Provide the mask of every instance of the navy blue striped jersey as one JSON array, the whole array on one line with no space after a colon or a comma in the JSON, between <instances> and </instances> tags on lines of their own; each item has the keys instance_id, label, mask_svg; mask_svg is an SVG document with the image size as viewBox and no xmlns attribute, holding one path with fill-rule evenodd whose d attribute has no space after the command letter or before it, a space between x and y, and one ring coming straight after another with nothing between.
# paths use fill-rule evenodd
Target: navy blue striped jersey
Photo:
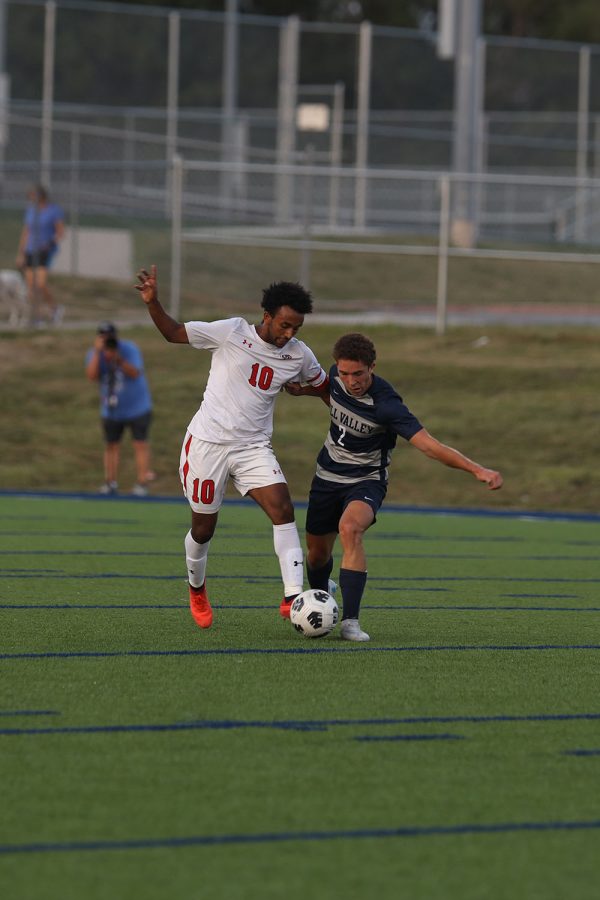
<instances>
[{"instance_id":1,"label":"navy blue striped jersey","mask_svg":"<svg viewBox=\"0 0 600 900\"><path fill-rule=\"evenodd\" d=\"M351 396L346 390L338 374L337 365L332 365L329 375L330 405L330 428L324 444L318 456L316 475L323 480L349 484L367 479L387 482L391 453L399 435L409 441L423 426L404 404L402 399L388 382L375 375L367 393L360 397Z\"/></svg>"}]
</instances>

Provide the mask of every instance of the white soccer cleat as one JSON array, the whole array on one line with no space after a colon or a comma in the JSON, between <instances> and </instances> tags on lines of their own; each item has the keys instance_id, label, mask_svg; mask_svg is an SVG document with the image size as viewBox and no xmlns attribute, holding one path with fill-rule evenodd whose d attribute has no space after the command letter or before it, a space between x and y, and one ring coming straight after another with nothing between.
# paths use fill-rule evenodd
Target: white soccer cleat
<instances>
[{"instance_id":1,"label":"white soccer cleat","mask_svg":"<svg viewBox=\"0 0 600 900\"><path fill-rule=\"evenodd\" d=\"M341 626L341 638L345 640L360 642L365 642L370 640L370 636L365 632L361 630L358 619L347 619L342 621Z\"/></svg>"},{"instance_id":2,"label":"white soccer cleat","mask_svg":"<svg viewBox=\"0 0 600 900\"><path fill-rule=\"evenodd\" d=\"M328 592L331 596L335 598L338 587L338 584L334 581L332 579L328 579Z\"/></svg>"}]
</instances>

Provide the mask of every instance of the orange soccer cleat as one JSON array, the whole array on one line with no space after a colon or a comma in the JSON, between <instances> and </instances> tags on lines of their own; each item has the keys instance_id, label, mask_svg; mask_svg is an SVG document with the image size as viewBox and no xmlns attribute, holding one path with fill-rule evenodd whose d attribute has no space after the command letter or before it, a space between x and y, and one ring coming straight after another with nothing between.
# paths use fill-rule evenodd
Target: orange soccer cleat
<instances>
[{"instance_id":1,"label":"orange soccer cleat","mask_svg":"<svg viewBox=\"0 0 600 900\"><path fill-rule=\"evenodd\" d=\"M191 614L199 628L208 628L212 625L213 617L213 613L206 591L205 583L201 588L196 588L190 585L189 587L190 601L190 608Z\"/></svg>"},{"instance_id":2,"label":"orange soccer cleat","mask_svg":"<svg viewBox=\"0 0 600 900\"><path fill-rule=\"evenodd\" d=\"M285 618L289 619L291 606L296 596L293 596L289 598L284 597L279 606L280 615Z\"/></svg>"}]
</instances>

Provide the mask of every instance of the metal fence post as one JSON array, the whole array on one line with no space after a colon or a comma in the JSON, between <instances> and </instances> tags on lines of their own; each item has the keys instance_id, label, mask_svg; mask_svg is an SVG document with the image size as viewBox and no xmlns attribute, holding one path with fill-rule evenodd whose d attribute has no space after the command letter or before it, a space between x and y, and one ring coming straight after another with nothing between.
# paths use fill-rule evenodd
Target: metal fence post
<instances>
[{"instance_id":1,"label":"metal fence post","mask_svg":"<svg viewBox=\"0 0 600 900\"><path fill-rule=\"evenodd\" d=\"M372 31L372 26L370 22L365 21L360 24L359 39L359 57L356 148L355 219L355 227L364 229L366 222L366 205L367 185L365 169L368 163L368 145L371 69Z\"/></svg>"},{"instance_id":2,"label":"metal fence post","mask_svg":"<svg viewBox=\"0 0 600 900\"><path fill-rule=\"evenodd\" d=\"M50 170L52 159L52 138L54 91L55 44L56 24L56 0L48 0L45 9L44 44L43 70L42 108L40 166L42 182L48 187L50 180Z\"/></svg>"},{"instance_id":3,"label":"metal fence post","mask_svg":"<svg viewBox=\"0 0 600 900\"><path fill-rule=\"evenodd\" d=\"M337 81L334 86L333 95L330 149L330 163L332 167L337 168L341 167L343 156L343 127L345 96L345 83ZM329 225L336 228L338 223L340 184L339 175L331 175L330 182L329 205Z\"/></svg>"},{"instance_id":4,"label":"metal fence post","mask_svg":"<svg viewBox=\"0 0 600 900\"><path fill-rule=\"evenodd\" d=\"M236 129L236 119L238 103L239 6L239 0L226 0L224 39L222 87L221 157L227 166L220 174L222 215L225 220L230 214L234 177L233 164L236 158L236 140L239 136Z\"/></svg>"},{"instance_id":5,"label":"metal fence post","mask_svg":"<svg viewBox=\"0 0 600 900\"><path fill-rule=\"evenodd\" d=\"M166 159L174 159L177 153L178 113L180 39L180 13L172 11L168 17L168 61L167 84L167 111L166 134ZM167 216L171 209L171 200L170 195L172 188L170 181L171 171L168 166L166 170L165 201Z\"/></svg>"},{"instance_id":6,"label":"metal fence post","mask_svg":"<svg viewBox=\"0 0 600 900\"><path fill-rule=\"evenodd\" d=\"M71 131L70 150L70 188L69 192L70 228L70 275L80 274L79 255L79 214L80 192L80 127L73 127Z\"/></svg>"},{"instance_id":7,"label":"metal fence post","mask_svg":"<svg viewBox=\"0 0 600 900\"><path fill-rule=\"evenodd\" d=\"M589 46L581 46L579 54L577 133L576 172L578 179L585 179L588 173L589 106L590 102L590 60L591 52ZM586 198L587 188L582 184L577 184L575 200L575 237L577 242L583 242L586 237L586 223L587 209Z\"/></svg>"},{"instance_id":8,"label":"metal fence post","mask_svg":"<svg viewBox=\"0 0 600 900\"><path fill-rule=\"evenodd\" d=\"M298 69L299 21L298 16L290 16L281 28L279 54L279 86L276 159L278 167L290 165L295 146L295 140ZM291 217L292 200L291 177L289 173L279 171L276 177L276 205L275 218L281 224L288 223Z\"/></svg>"},{"instance_id":9,"label":"metal fence post","mask_svg":"<svg viewBox=\"0 0 600 900\"><path fill-rule=\"evenodd\" d=\"M299 280L305 289L309 290L310 282L311 260L311 251L309 246L313 213L312 207L313 199L313 187L314 179L312 169L314 161L315 150L314 145L310 144L306 148L304 161L306 169L306 174L304 180L303 238L301 243L300 256L300 265Z\"/></svg>"},{"instance_id":10,"label":"metal fence post","mask_svg":"<svg viewBox=\"0 0 600 900\"><path fill-rule=\"evenodd\" d=\"M182 262L182 223L183 201L183 161L180 155L175 155L172 160L171 182L172 186L171 195L172 200L171 211L171 260L170 315L178 321L180 312Z\"/></svg>"},{"instance_id":11,"label":"metal fence post","mask_svg":"<svg viewBox=\"0 0 600 900\"><path fill-rule=\"evenodd\" d=\"M447 318L448 257L450 222L450 180L448 175L443 175L439 181L440 201L438 256L437 291L436 318L436 334L442 335L446 332Z\"/></svg>"}]
</instances>

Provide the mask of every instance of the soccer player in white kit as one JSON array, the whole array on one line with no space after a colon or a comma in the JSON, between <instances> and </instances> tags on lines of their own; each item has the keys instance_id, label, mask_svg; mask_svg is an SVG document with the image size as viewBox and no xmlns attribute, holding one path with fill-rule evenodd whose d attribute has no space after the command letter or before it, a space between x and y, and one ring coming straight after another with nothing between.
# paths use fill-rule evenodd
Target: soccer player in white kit
<instances>
[{"instance_id":1,"label":"soccer player in white kit","mask_svg":"<svg viewBox=\"0 0 600 900\"><path fill-rule=\"evenodd\" d=\"M206 590L205 579L208 552L229 477L242 496L249 495L265 512L272 522L275 551L279 561L285 594L280 605L280 614L288 619L292 600L303 590L303 556L288 486L271 446L274 402L282 387L293 380L327 393L328 378L311 350L295 336L312 307L312 297L298 284L278 281L263 291L261 325L252 325L240 317L210 322L198 321L179 323L166 313L158 299L156 266L152 266L149 274L144 268L138 274L138 289L157 328L168 342L186 344L213 352L212 363L201 406L189 424L181 452L180 473L183 490L192 511L192 525L185 539L191 614L201 628L211 627L213 614Z\"/></svg>"}]
</instances>

